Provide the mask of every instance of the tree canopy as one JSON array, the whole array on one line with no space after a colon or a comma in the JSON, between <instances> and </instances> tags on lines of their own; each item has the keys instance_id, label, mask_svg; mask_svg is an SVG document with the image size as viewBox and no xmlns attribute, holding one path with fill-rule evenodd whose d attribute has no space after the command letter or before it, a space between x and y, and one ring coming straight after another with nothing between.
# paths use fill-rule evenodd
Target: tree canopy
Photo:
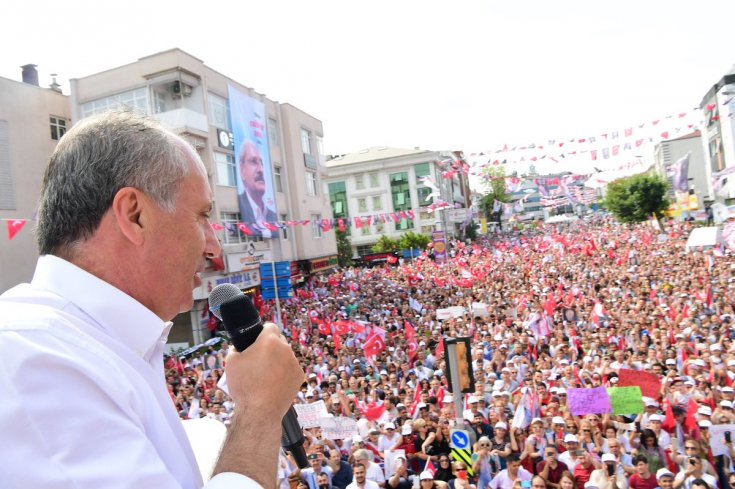
<instances>
[{"instance_id":1,"label":"tree canopy","mask_svg":"<svg viewBox=\"0 0 735 489\"><path fill-rule=\"evenodd\" d=\"M400 245L399 241L391 238L385 235L381 235L378 241L372 246L371 250L375 253L380 253L393 252L398 250Z\"/></svg>"},{"instance_id":2,"label":"tree canopy","mask_svg":"<svg viewBox=\"0 0 735 489\"><path fill-rule=\"evenodd\" d=\"M503 167L486 167L481 170L481 176L486 193L481 200L481 207L487 219L491 221L499 221L500 213L493 213L493 207L496 200L506 203L510 201L510 195L506 192L505 177L505 172Z\"/></svg>"},{"instance_id":3,"label":"tree canopy","mask_svg":"<svg viewBox=\"0 0 735 489\"><path fill-rule=\"evenodd\" d=\"M669 188L668 182L661 177L656 175L640 174L617 180L609 184L603 204L610 211L622 222L628 223L645 221L655 213L659 218L670 205L670 201L667 195Z\"/></svg>"}]
</instances>

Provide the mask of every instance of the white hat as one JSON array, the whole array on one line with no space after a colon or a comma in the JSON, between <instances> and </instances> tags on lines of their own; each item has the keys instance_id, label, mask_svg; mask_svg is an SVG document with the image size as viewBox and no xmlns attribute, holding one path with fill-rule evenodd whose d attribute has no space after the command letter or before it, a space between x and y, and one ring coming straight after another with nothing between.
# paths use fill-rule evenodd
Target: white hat
<instances>
[{"instance_id":1,"label":"white hat","mask_svg":"<svg viewBox=\"0 0 735 489\"><path fill-rule=\"evenodd\" d=\"M659 403L653 399L649 398L647 400L646 398L645 405L647 407L659 407Z\"/></svg>"},{"instance_id":2,"label":"white hat","mask_svg":"<svg viewBox=\"0 0 735 489\"><path fill-rule=\"evenodd\" d=\"M362 437L360 435L356 435L352 437L352 443L361 443L364 441Z\"/></svg>"},{"instance_id":3,"label":"white hat","mask_svg":"<svg viewBox=\"0 0 735 489\"><path fill-rule=\"evenodd\" d=\"M404 424L401 429L401 434L403 435L407 435L411 434L413 430L412 427L411 422Z\"/></svg>"},{"instance_id":4,"label":"white hat","mask_svg":"<svg viewBox=\"0 0 735 489\"><path fill-rule=\"evenodd\" d=\"M583 358L583 362L587 363L592 362L592 358L590 356L586 356Z\"/></svg>"},{"instance_id":5,"label":"white hat","mask_svg":"<svg viewBox=\"0 0 735 489\"><path fill-rule=\"evenodd\" d=\"M316 373L311 373L309 376L310 379L314 378L318 378L317 377Z\"/></svg>"},{"instance_id":6,"label":"white hat","mask_svg":"<svg viewBox=\"0 0 735 489\"><path fill-rule=\"evenodd\" d=\"M564 437L564 443L578 442L578 440L576 436L572 434L566 434Z\"/></svg>"},{"instance_id":7,"label":"white hat","mask_svg":"<svg viewBox=\"0 0 735 489\"><path fill-rule=\"evenodd\" d=\"M669 470L666 468L660 468L656 473L656 479L659 480L663 478L664 477L670 477L674 478L674 474Z\"/></svg>"},{"instance_id":8,"label":"white hat","mask_svg":"<svg viewBox=\"0 0 735 489\"><path fill-rule=\"evenodd\" d=\"M732 387L728 386L726 386L721 389L721 392L725 393L726 392L731 393L735 392L735 391Z\"/></svg>"},{"instance_id":9,"label":"white hat","mask_svg":"<svg viewBox=\"0 0 735 489\"><path fill-rule=\"evenodd\" d=\"M422 480L432 480L434 479L434 475L429 471L427 470L420 472L420 476L419 479Z\"/></svg>"},{"instance_id":10,"label":"white hat","mask_svg":"<svg viewBox=\"0 0 735 489\"><path fill-rule=\"evenodd\" d=\"M707 420L702 420L698 422L698 426L702 428L710 428L712 425L711 421Z\"/></svg>"},{"instance_id":11,"label":"white hat","mask_svg":"<svg viewBox=\"0 0 735 489\"><path fill-rule=\"evenodd\" d=\"M706 367L706 364L703 359L699 358L694 360L693 364L699 367L704 368Z\"/></svg>"},{"instance_id":12,"label":"white hat","mask_svg":"<svg viewBox=\"0 0 735 489\"><path fill-rule=\"evenodd\" d=\"M549 392L554 393L558 391L558 388L556 386L552 386L549 390Z\"/></svg>"},{"instance_id":13,"label":"white hat","mask_svg":"<svg viewBox=\"0 0 735 489\"><path fill-rule=\"evenodd\" d=\"M719 343L715 343L710 346L710 351L722 350L722 348L720 344Z\"/></svg>"},{"instance_id":14,"label":"white hat","mask_svg":"<svg viewBox=\"0 0 735 489\"><path fill-rule=\"evenodd\" d=\"M710 407L708 406L700 406L698 410L697 409L697 414L699 414L705 416L710 416L712 415L712 411Z\"/></svg>"},{"instance_id":15,"label":"white hat","mask_svg":"<svg viewBox=\"0 0 735 489\"><path fill-rule=\"evenodd\" d=\"M720 403L720 407L725 408L733 408L733 404L731 401L723 400Z\"/></svg>"},{"instance_id":16,"label":"white hat","mask_svg":"<svg viewBox=\"0 0 735 489\"><path fill-rule=\"evenodd\" d=\"M451 403L455 400L453 400L453 396L450 394L446 395L445 395L442 402L445 403Z\"/></svg>"},{"instance_id":17,"label":"white hat","mask_svg":"<svg viewBox=\"0 0 735 489\"><path fill-rule=\"evenodd\" d=\"M676 360L674 359L669 358L664 362L668 365L674 365L676 364Z\"/></svg>"},{"instance_id":18,"label":"white hat","mask_svg":"<svg viewBox=\"0 0 735 489\"><path fill-rule=\"evenodd\" d=\"M601 460L603 462L617 462L617 460L615 456L611 453L606 453L602 455Z\"/></svg>"},{"instance_id":19,"label":"white hat","mask_svg":"<svg viewBox=\"0 0 735 489\"><path fill-rule=\"evenodd\" d=\"M559 416L556 416L552 418L552 424L565 424L565 422L563 418Z\"/></svg>"},{"instance_id":20,"label":"white hat","mask_svg":"<svg viewBox=\"0 0 735 489\"><path fill-rule=\"evenodd\" d=\"M479 402L477 397L473 395L470 395L468 398L468 404L478 403Z\"/></svg>"},{"instance_id":21,"label":"white hat","mask_svg":"<svg viewBox=\"0 0 735 489\"><path fill-rule=\"evenodd\" d=\"M661 422L663 421L663 417L659 414L653 414L648 417L649 421L654 422L652 421L657 421Z\"/></svg>"},{"instance_id":22,"label":"white hat","mask_svg":"<svg viewBox=\"0 0 735 489\"><path fill-rule=\"evenodd\" d=\"M496 429L503 429L507 430L507 425L506 423L501 421L502 422L497 422L494 427Z\"/></svg>"},{"instance_id":23,"label":"white hat","mask_svg":"<svg viewBox=\"0 0 735 489\"><path fill-rule=\"evenodd\" d=\"M421 402L417 404L417 409L427 408L427 404L422 402Z\"/></svg>"},{"instance_id":24,"label":"white hat","mask_svg":"<svg viewBox=\"0 0 735 489\"><path fill-rule=\"evenodd\" d=\"M539 418L533 418L530 424L532 425L536 423L542 423L543 425L543 421Z\"/></svg>"},{"instance_id":25,"label":"white hat","mask_svg":"<svg viewBox=\"0 0 735 489\"><path fill-rule=\"evenodd\" d=\"M599 486L593 482L589 481L584 484L584 489L599 489Z\"/></svg>"},{"instance_id":26,"label":"white hat","mask_svg":"<svg viewBox=\"0 0 735 489\"><path fill-rule=\"evenodd\" d=\"M560 388L557 390L557 394L566 394L567 392L565 388Z\"/></svg>"},{"instance_id":27,"label":"white hat","mask_svg":"<svg viewBox=\"0 0 735 489\"><path fill-rule=\"evenodd\" d=\"M389 430L387 429L391 429L395 430L395 426L394 423L390 422L386 422L384 426L384 429Z\"/></svg>"},{"instance_id":28,"label":"white hat","mask_svg":"<svg viewBox=\"0 0 735 489\"><path fill-rule=\"evenodd\" d=\"M727 362L727 366L735 366L735 360L728 360Z\"/></svg>"}]
</instances>

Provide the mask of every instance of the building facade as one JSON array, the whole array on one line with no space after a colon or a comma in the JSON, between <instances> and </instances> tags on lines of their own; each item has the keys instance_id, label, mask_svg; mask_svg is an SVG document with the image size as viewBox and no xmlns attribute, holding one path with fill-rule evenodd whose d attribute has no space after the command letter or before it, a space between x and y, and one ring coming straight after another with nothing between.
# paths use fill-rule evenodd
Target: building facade
<instances>
[{"instance_id":1,"label":"building facade","mask_svg":"<svg viewBox=\"0 0 735 489\"><path fill-rule=\"evenodd\" d=\"M21 282L28 282L32 277L38 255L33 229L43 172L58 141L71 125L71 116L68 96L63 95L56 89L39 87L37 70L34 65L25 65L23 69L23 82L0 78L0 221L3 235L0 239L0 293ZM6 234L6 227L11 220L24 220L23 225L11 241Z\"/></svg>"},{"instance_id":2,"label":"building facade","mask_svg":"<svg viewBox=\"0 0 735 489\"><path fill-rule=\"evenodd\" d=\"M319 120L290 105L271 100L252 89L215 71L193 56L176 48L142 58L132 63L71 81L71 97L14 82L1 81L0 132L5 119L16 133L10 133L17 210L0 210L0 217L32 216L38 196L42 172L55 144L49 137L49 116L65 121L66 127L84 118L114 109L127 108L157 119L166 127L180 135L196 149L207 169L215 201L213 217L223 249L222 260L211 261L202 277L203 285L193 291L194 309L175 318L168 342L180 345L198 343L209 338L207 300L210 290L222 283L232 283L251 294L261 288L261 266L286 261L291 262L291 278L294 283L336 261L336 243L333 231L323 231L310 221L316 218L331 219L330 198L321 191L326 169L324 155L320 152L323 129ZM253 225L242 227L240 182L238 176L238 154L233 141L238 114L233 115L232 92L262 108L262 120L250 120L249 125L255 127L267 154L264 174L272 192L271 205L276 217L268 220L274 231L264 229L252 236ZM21 233L10 244L22 249L7 259L18 279L13 282L29 280L37 254L29 248L30 233ZM3 283L10 274L5 273L6 254L2 252ZM33 107L26 107L31 93L34 97Z\"/></svg>"},{"instance_id":3,"label":"building facade","mask_svg":"<svg viewBox=\"0 0 735 489\"><path fill-rule=\"evenodd\" d=\"M688 210L704 209L704 203L713 200L713 192L706 161L702 145L702 139L700 131L696 131L687 135L675 139L662 141L654 147L654 172L667 179L672 186L669 192L670 201L685 205ZM668 169L687 155L689 155L688 173L689 183L689 194L676 193L673 188L673 177ZM696 198L691 198L690 195L696 195Z\"/></svg>"},{"instance_id":4,"label":"building facade","mask_svg":"<svg viewBox=\"0 0 735 489\"><path fill-rule=\"evenodd\" d=\"M327 161L328 176L325 180L324 192L329 195L334 218L347 224L354 257L362 257L371 253L372 246L384 235L397 240L407 231L428 235L437 230L445 230L450 237L458 235L463 222L457 222L452 211L469 208L469 187L466 174L449 169L458 159L458 155L417 149L411 150L383 147L376 147L336 157Z\"/></svg>"},{"instance_id":5,"label":"building facade","mask_svg":"<svg viewBox=\"0 0 735 489\"><path fill-rule=\"evenodd\" d=\"M705 167L708 184L711 184L713 174L735 166L735 66L732 70L710 88L702 99L700 106L703 112L704 118L701 141L704 148ZM718 201L731 205L735 200L735 178L728 178L721 191L715 193L711 196Z\"/></svg>"}]
</instances>

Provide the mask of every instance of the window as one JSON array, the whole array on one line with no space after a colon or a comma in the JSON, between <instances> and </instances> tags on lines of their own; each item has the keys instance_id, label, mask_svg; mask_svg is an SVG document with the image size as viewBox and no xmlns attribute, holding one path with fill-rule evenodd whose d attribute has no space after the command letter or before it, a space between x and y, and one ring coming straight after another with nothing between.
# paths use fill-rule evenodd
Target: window
<instances>
[{"instance_id":1,"label":"window","mask_svg":"<svg viewBox=\"0 0 735 489\"><path fill-rule=\"evenodd\" d=\"M236 172L235 159L233 155L218 152L214 152L214 157L217 169L217 185L234 187L237 185L236 180Z\"/></svg>"},{"instance_id":2,"label":"window","mask_svg":"<svg viewBox=\"0 0 735 489\"><path fill-rule=\"evenodd\" d=\"M283 188L282 177L281 172L282 170L280 166L274 166L274 176L275 184L277 192L282 193L283 193Z\"/></svg>"},{"instance_id":3,"label":"window","mask_svg":"<svg viewBox=\"0 0 735 489\"><path fill-rule=\"evenodd\" d=\"M221 215L221 222L225 229L223 230L224 244L233 244L244 243L252 241L261 241L264 239L259 236L255 236L251 237L240 231L238 227L240 220L240 213L222 212Z\"/></svg>"},{"instance_id":4,"label":"window","mask_svg":"<svg viewBox=\"0 0 735 489\"><path fill-rule=\"evenodd\" d=\"M279 145L278 130L278 124L276 120L272 118L268 118L268 124L267 128L269 141L271 147L275 147Z\"/></svg>"},{"instance_id":5,"label":"window","mask_svg":"<svg viewBox=\"0 0 735 489\"><path fill-rule=\"evenodd\" d=\"M344 181L339 182L333 182L328 184L328 190L330 199L330 203L333 211L334 218L345 218L349 216L347 206L346 186Z\"/></svg>"},{"instance_id":6,"label":"window","mask_svg":"<svg viewBox=\"0 0 735 489\"><path fill-rule=\"evenodd\" d=\"M142 87L137 89L109 96L84 103L81 107L83 118L109 111L122 108L129 108L141 114L149 114L148 99L148 87Z\"/></svg>"},{"instance_id":7,"label":"window","mask_svg":"<svg viewBox=\"0 0 735 489\"><path fill-rule=\"evenodd\" d=\"M417 187L418 203L420 207L424 207L429 205L433 203L433 196L430 196L432 189L425 187Z\"/></svg>"},{"instance_id":8,"label":"window","mask_svg":"<svg viewBox=\"0 0 735 489\"><path fill-rule=\"evenodd\" d=\"M279 230L282 234L282 239L287 240L288 240L288 233L289 227L290 226L286 225ZM286 223L288 219L286 214L280 214L280 221L284 223Z\"/></svg>"},{"instance_id":9,"label":"window","mask_svg":"<svg viewBox=\"0 0 735 489\"><path fill-rule=\"evenodd\" d=\"M379 219L374 221L376 229L376 233L381 234L383 233L385 228L385 224L382 222L383 221Z\"/></svg>"},{"instance_id":10,"label":"window","mask_svg":"<svg viewBox=\"0 0 735 489\"><path fill-rule=\"evenodd\" d=\"M58 117L50 116L50 124L51 140L58 140L65 134L66 130L66 120Z\"/></svg>"},{"instance_id":11,"label":"window","mask_svg":"<svg viewBox=\"0 0 735 489\"><path fill-rule=\"evenodd\" d=\"M393 173L389 176L393 206L393 210L396 212L403 210L404 211L411 208L411 199L410 194L408 172ZM404 230L413 228L413 221L408 219L403 219L396 224L396 230Z\"/></svg>"},{"instance_id":12,"label":"window","mask_svg":"<svg viewBox=\"0 0 735 489\"><path fill-rule=\"evenodd\" d=\"M301 131L301 140L302 152L305 154L311 154L311 132L307 130L302 128Z\"/></svg>"},{"instance_id":13,"label":"window","mask_svg":"<svg viewBox=\"0 0 735 489\"><path fill-rule=\"evenodd\" d=\"M431 233L435 230L435 226L433 225L423 225L422 224L421 229L422 234L431 235Z\"/></svg>"},{"instance_id":14,"label":"window","mask_svg":"<svg viewBox=\"0 0 735 489\"><path fill-rule=\"evenodd\" d=\"M377 173L371 173L369 174L370 186L371 188L375 188L379 186L379 174Z\"/></svg>"},{"instance_id":15,"label":"window","mask_svg":"<svg viewBox=\"0 0 735 489\"><path fill-rule=\"evenodd\" d=\"M231 130L230 116L230 112L228 100L222 97L212 93L208 93L209 111L209 121L210 125L220 128L220 129Z\"/></svg>"},{"instance_id":16,"label":"window","mask_svg":"<svg viewBox=\"0 0 735 489\"><path fill-rule=\"evenodd\" d=\"M323 137L318 135L316 136L316 140L317 154L320 155L324 155L323 142Z\"/></svg>"},{"instance_id":17,"label":"window","mask_svg":"<svg viewBox=\"0 0 735 489\"><path fill-rule=\"evenodd\" d=\"M307 191L307 195L312 196L317 196L317 186L316 173L314 172L307 171L306 174Z\"/></svg>"},{"instance_id":18,"label":"window","mask_svg":"<svg viewBox=\"0 0 735 489\"><path fill-rule=\"evenodd\" d=\"M367 212L367 203L365 198L360 198L357 200L358 206L358 212Z\"/></svg>"},{"instance_id":19,"label":"window","mask_svg":"<svg viewBox=\"0 0 735 489\"><path fill-rule=\"evenodd\" d=\"M373 210L382 210L382 200L381 196L373 196L372 199Z\"/></svg>"},{"instance_id":20,"label":"window","mask_svg":"<svg viewBox=\"0 0 735 489\"><path fill-rule=\"evenodd\" d=\"M321 215L317 214L312 214L311 218L313 237L316 238L321 238L322 236Z\"/></svg>"},{"instance_id":21,"label":"window","mask_svg":"<svg viewBox=\"0 0 735 489\"><path fill-rule=\"evenodd\" d=\"M356 248L356 252L358 256L363 256L368 255L373 253L372 250L372 246L374 246L374 244L370 244L366 245L358 245Z\"/></svg>"},{"instance_id":22,"label":"window","mask_svg":"<svg viewBox=\"0 0 735 489\"><path fill-rule=\"evenodd\" d=\"M370 226L365 224L361 229L361 234L364 236L370 235Z\"/></svg>"},{"instance_id":23,"label":"window","mask_svg":"<svg viewBox=\"0 0 735 489\"><path fill-rule=\"evenodd\" d=\"M429 163L422 163L414 165L414 169L416 177L416 183L421 185L421 179L426 176L430 176L430 167Z\"/></svg>"},{"instance_id":24,"label":"window","mask_svg":"<svg viewBox=\"0 0 735 489\"><path fill-rule=\"evenodd\" d=\"M355 176L355 187L357 190L361 190L365 188L364 179L364 175L360 174L356 175Z\"/></svg>"}]
</instances>

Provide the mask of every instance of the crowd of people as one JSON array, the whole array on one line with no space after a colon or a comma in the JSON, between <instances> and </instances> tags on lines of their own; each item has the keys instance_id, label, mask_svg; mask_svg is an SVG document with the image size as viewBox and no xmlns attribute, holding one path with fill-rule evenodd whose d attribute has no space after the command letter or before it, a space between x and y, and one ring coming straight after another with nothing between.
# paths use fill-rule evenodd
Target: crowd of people
<instances>
[{"instance_id":1,"label":"crowd of people","mask_svg":"<svg viewBox=\"0 0 735 489\"><path fill-rule=\"evenodd\" d=\"M735 423L733 384L735 377L735 344L733 340L735 256L722 248L686 250L684 245L692 225L673 221L660 230L648 225L624 225L606 218L556 227L542 225L532 231L504 233L472 243L451 242L446 262L437 262L425 253L413 260L372 268L346 268L312 280L283 305L280 322L307 376L295 404L323 402L326 414L356 420L356 432L346 439L327 439L318 427L304 429L310 468L299 470L287 455L282 455L278 474L280 486L303 489L387 488L566 489L735 489L734 452L729 431L715 430L712 426ZM217 385L227 341L221 347L168 365L167 378L170 393L182 417L212 417L227 423L233 403ZM644 413L625 416L602 413L574 416L567 401L568 388L615 387L624 368L657 374L661 382L659 395L642 399ZM471 337L475 392L467 395L450 392L442 338ZM456 427L470 431L471 462L451 455L450 430ZM275 306L261 303L261 316L275 319ZM461 396L462 412L455 412L456 396ZM727 448L714 454L713 443Z\"/></svg>"}]
</instances>

